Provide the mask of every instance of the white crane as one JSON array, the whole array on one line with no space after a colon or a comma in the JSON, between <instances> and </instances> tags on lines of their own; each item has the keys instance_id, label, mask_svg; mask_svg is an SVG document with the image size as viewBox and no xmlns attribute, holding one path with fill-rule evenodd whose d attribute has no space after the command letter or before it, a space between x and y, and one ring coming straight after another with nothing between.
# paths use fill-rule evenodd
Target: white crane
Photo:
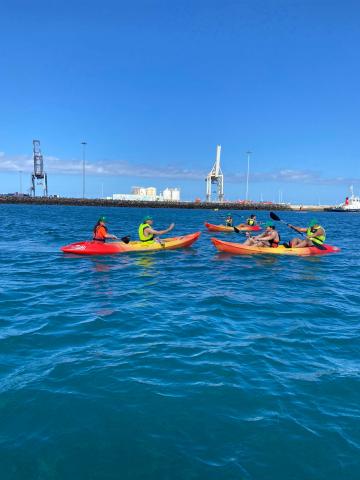
<instances>
[{"instance_id":1,"label":"white crane","mask_svg":"<svg viewBox=\"0 0 360 480\"><path fill-rule=\"evenodd\" d=\"M218 144L216 148L216 159L214 164L211 170L205 179L206 183L206 201L211 203L212 199L212 185L215 184L217 185L216 197L216 201L221 202L224 200L224 177L220 165L221 145Z\"/></svg>"},{"instance_id":2,"label":"white crane","mask_svg":"<svg viewBox=\"0 0 360 480\"><path fill-rule=\"evenodd\" d=\"M47 197L48 195L47 174L48 173L44 172L44 167L43 156L41 152L40 145L40 140L33 140L33 156L34 170L31 176L30 194L35 197L36 195L36 185L41 185L43 188L43 196Z\"/></svg>"}]
</instances>

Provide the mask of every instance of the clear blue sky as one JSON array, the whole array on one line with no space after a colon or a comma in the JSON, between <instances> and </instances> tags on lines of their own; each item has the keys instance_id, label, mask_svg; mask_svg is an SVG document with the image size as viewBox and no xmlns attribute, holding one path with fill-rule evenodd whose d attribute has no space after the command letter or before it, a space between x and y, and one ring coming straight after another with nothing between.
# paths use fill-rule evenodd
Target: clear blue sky
<instances>
[{"instance_id":1,"label":"clear blue sky","mask_svg":"<svg viewBox=\"0 0 360 480\"><path fill-rule=\"evenodd\" d=\"M132 185L181 187L184 200L206 195L204 177L214 162L216 143L222 143L222 165L225 176L225 197L231 199L245 198L246 150L251 149L250 198L276 200L280 189L284 200L295 202L339 202L347 193L352 182L357 193L360 188L360 138L359 123L360 101L360 5L358 1L237 0L145 1L30 1L2 0L0 8L0 193L19 190L19 170L23 170L23 188L30 186L32 138L40 138L48 174L50 193L81 196L81 140L88 141L86 156L88 165L86 192L90 196L100 195L102 183L105 194L129 192Z\"/></svg>"}]
</instances>

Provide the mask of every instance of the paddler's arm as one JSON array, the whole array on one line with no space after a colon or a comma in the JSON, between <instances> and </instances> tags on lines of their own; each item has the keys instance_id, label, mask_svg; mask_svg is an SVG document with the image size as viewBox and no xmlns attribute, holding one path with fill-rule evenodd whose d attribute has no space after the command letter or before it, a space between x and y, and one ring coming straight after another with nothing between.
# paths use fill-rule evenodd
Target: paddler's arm
<instances>
[{"instance_id":1,"label":"paddler's arm","mask_svg":"<svg viewBox=\"0 0 360 480\"><path fill-rule=\"evenodd\" d=\"M289 227L296 231L301 232L307 232L307 228L297 227L290 224L288 224Z\"/></svg>"},{"instance_id":2,"label":"paddler's arm","mask_svg":"<svg viewBox=\"0 0 360 480\"><path fill-rule=\"evenodd\" d=\"M114 235L110 234L106 234L105 237L105 238L114 239L118 239L118 237Z\"/></svg>"},{"instance_id":3,"label":"paddler's arm","mask_svg":"<svg viewBox=\"0 0 360 480\"><path fill-rule=\"evenodd\" d=\"M274 236L272 234L266 235L262 234L262 236L254 237L254 238L259 240L260 241L265 241L272 240Z\"/></svg>"},{"instance_id":4,"label":"paddler's arm","mask_svg":"<svg viewBox=\"0 0 360 480\"><path fill-rule=\"evenodd\" d=\"M175 224L173 222L168 228L163 230L158 230L160 231L150 228L152 227L148 227L144 229L144 233L147 232L154 235L161 235L165 234L169 232L174 228Z\"/></svg>"}]
</instances>

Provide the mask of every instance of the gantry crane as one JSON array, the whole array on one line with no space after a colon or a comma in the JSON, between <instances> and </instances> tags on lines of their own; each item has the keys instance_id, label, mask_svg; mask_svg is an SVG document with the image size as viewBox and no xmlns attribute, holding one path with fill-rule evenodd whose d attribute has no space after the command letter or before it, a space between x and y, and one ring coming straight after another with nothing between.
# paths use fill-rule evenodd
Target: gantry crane
<instances>
[{"instance_id":1,"label":"gantry crane","mask_svg":"<svg viewBox=\"0 0 360 480\"><path fill-rule=\"evenodd\" d=\"M212 199L212 185L215 184L217 185L216 192L216 201L223 202L224 198L224 177L220 165L221 145L217 145L216 150L216 159L211 171L210 171L205 180L206 182L206 201L211 203Z\"/></svg>"},{"instance_id":2,"label":"gantry crane","mask_svg":"<svg viewBox=\"0 0 360 480\"><path fill-rule=\"evenodd\" d=\"M35 190L36 185L41 185L43 188L43 196L46 197L48 196L47 175L44 171L43 158L40 147L40 140L33 140L33 154L34 170L31 176L31 181L30 194L35 197L36 195L36 188Z\"/></svg>"}]
</instances>

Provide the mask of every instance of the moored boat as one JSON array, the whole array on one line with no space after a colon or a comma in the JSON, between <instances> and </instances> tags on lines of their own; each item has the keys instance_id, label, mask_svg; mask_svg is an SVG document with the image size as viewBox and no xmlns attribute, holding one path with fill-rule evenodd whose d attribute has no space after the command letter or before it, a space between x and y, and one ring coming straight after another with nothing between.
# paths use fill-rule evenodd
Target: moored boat
<instances>
[{"instance_id":1,"label":"moored boat","mask_svg":"<svg viewBox=\"0 0 360 480\"><path fill-rule=\"evenodd\" d=\"M360 212L360 198L359 196L355 196L353 190L353 186L351 186L350 189L351 195L350 197L346 197L345 202L342 203L337 206L328 208L323 209L329 212Z\"/></svg>"}]
</instances>

